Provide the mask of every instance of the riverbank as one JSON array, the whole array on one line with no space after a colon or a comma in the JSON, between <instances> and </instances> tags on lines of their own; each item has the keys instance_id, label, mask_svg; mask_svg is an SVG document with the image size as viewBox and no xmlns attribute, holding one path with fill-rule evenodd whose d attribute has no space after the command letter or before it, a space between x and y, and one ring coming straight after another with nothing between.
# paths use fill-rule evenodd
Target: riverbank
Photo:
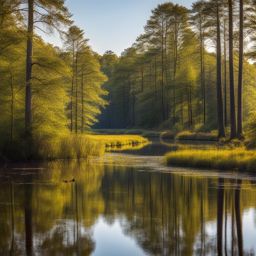
<instances>
[{"instance_id":1,"label":"riverbank","mask_svg":"<svg viewBox=\"0 0 256 256\"><path fill-rule=\"evenodd\" d=\"M124 150L137 148L141 146L144 146L150 143L150 141L142 136L138 135L88 135L87 137L92 140L99 143L103 143L105 147L105 151L113 151L117 150L124 149Z\"/></svg>"},{"instance_id":2,"label":"riverbank","mask_svg":"<svg viewBox=\"0 0 256 256\"><path fill-rule=\"evenodd\" d=\"M190 167L195 168L213 169L226 170L235 170L252 172L256 171L256 151L251 150L247 150L243 148L239 148L235 149L219 149L199 150L187 149L169 153L165 155L165 160L167 165L170 166Z\"/></svg>"},{"instance_id":3,"label":"riverbank","mask_svg":"<svg viewBox=\"0 0 256 256\"><path fill-rule=\"evenodd\" d=\"M107 151L116 150L114 149L131 148L136 147L140 145L144 145L149 143L149 140L141 136L135 135L105 135L91 134L89 135L73 135L68 137L61 141L60 152L57 158L60 159L78 159L87 158L91 156L102 156Z\"/></svg>"},{"instance_id":4,"label":"riverbank","mask_svg":"<svg viewBox=\"0 0 256 256\"><path fill-rule=\"evenodd\" d=\"M28 142L23 139L7 143L1 147L0 162L25 161L49 160L68 159L86 159L93 156L102 156L107 151L112 151L123 148L127 149L144 145L150 143L149 140L141 136L135 135L105 135L90 134L86 135L64 135L52 138L39 137Z\"/></svg>"},{"instance_id":5,"label":"riverbank","mask_svg":"<svg viewBox=\"0 0 256 256\"><path fill-rule=\"evenodd\" d=\"M178 132L171 131L165 130L156 130L134 129L97 129L93 131L98 134L107 135L137 135L142 136L149 139L161 138L163 140L171 141L187 142L185 141L208 142L217 142L218 140L217 131L206 132L188 131L186 130Z\"/></svg>"}]
</instances>

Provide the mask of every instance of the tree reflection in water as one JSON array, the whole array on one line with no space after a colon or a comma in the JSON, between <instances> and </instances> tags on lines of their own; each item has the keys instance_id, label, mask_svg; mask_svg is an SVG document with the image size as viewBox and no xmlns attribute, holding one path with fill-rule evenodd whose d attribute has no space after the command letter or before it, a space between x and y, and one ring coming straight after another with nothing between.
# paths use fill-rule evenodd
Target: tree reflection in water
<instances>
[{"instance_id":1,"label":"tree reflection in water","mask_svg":"<svg viewBox=\"0 0 256 256\"><path fill-rule=\"evenodd\" d=\"M256 226L252 219L256 217L255 184L249 180L225 178L217 175L205 176L192 172L178 172L168 173L154 172L148 167L142 172L141 167L131 166L118 166L109 162L105 165L99 162L93 164L85 163L68 163L56 162L42 166L44 170L10 170L1 172L0 206L0 255L24 255L44 254L49 255L91 255L96 250L98 241L94 239L93 232L98 220L103 218L108 226L119 221L125 235L134 239L145 254L156 255L244 255L255 252L256 245L250 243L250 236L256 235ZM250 225L253 232L248 233L243 228L243 224ZM248 217L247 211L253 212L253 218ZM63 182L74 178L76 182Z\"/></svg>"}]
</instances>

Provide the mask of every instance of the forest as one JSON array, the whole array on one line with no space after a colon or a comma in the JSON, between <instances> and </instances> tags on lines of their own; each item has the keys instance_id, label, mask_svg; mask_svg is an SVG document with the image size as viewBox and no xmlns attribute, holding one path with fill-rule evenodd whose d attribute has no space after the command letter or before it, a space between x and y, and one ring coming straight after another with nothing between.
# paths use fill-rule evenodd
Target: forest
<instances>
[{"instance_id":1,"label":"forest","mask_svg":"<svg viewBox=\"0 0 256 256\"><path fill-rule=\"evenodd\" d=\"M97 121L97 117L101 110L107 103L103 98L108 92L102 87L107 78L101 71L100 61L101 57L89 47L83 31L73 24L70 13L62 0L54 1L11 1L1 0L0 5L0 69L1 79L0 108L1 116L0 127L2 152L12 153L18 142L21 148L28 150L28 157L33 150L27 148L34 146L39 147L41 141L51 141L52 138L70 136L70 132L76 134L85 132ZM65 47L61 49L47 43L38 35L38 31L49 33L54 31L60 33Z\"/></svg>"},{"instance_id":2,"label":"forest","mask_svg":"<svg viewBox=\"0 0 256 256\"><path fill-rule=\"evenodd\" d=\"M254 105L256 95L255 84L256 69L254 63L255 54L256 10L256 1L251 0L237 1L231 0L205 1L201 0L193 3L191 9L171 2L160 4L154 9L144 28L144 33L138 36L136 42L119 56L110 50L101 55L93 51L83 30L74 24L71 14L63 0L53 1L32 0L26 1L18 0L12 1L0 0L0 70L1 80L0 107L1 111L0 130L1 135L0 146L3 157L22 154L29 158L47 154L54 156L63 155L72 157L66 144L73 144L77 151L81 151L82 144L94 144L86 135L94 129L129 129L168 130L176 134L183 131L210 133L215 134L217 138L248 140L252 145L255 138L256 115ZM63 48L48 44L38 33L58 33L63 41Z\"/></svg>"},{"instance_id":3,"label":"forest","mask_svg":"<svg viewBox=\"0 0 256 256\"><path fill-rule=\"evenodd\" d=\"M119 59L113 52L106 52L102 58L102 69L109 78L105 86L109 92L107 99L110 103L101 116L98 128L124 128L141 127L149 129L153 128L176 131L189 130L206 132L217 130L218 137L236 138L240 139L244 137L245 132L255 127L255 76L256 72L254 63L255 53L255 1L203 1L194 2L190 10L180 5L169 2L158 5L153 11L145 27L144 32L131 47L125 50Z\"/></svg>"}]
</instances>

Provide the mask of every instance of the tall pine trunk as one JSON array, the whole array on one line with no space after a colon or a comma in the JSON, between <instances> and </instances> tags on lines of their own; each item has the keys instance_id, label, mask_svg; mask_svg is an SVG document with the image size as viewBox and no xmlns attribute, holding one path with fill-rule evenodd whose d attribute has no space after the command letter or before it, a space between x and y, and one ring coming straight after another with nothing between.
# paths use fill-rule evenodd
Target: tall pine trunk
<instances>
[{"instance_id":1,"label":"tall pine trunk","mask_svg":"<svg viewBox=\"0 0 256 256\"><path fill-rule=\"evenodd\" d=\"M76 75L75 84L75 131L77 135L78 131L78 53L76 53L75 69L75 77Z\"/></svg>"},{"instance_id":2,"label":"tall pine trunk","mask_svg":"<svg viewBox=\"0 0 256 256\"><path fill-rule=\"evenodd\" d=\"M173 125L177 124L176 123L176 78L177 68L178 50L178 36L177 25L177 21L175 21L174 30L174 60L173 71Z\"/></svg>"},{"instance_id":3,"label":"tall pine trunk","mask_svg":"<svg viewBox=\"0 0 256 256\"><path fill-rule=\"evenodd\" d=\"M161 50L161 103L162 107L161 105L162 117L162 121L165 121L165 102L164 97L165 99L164 90L164 36L163 25L163 21L162 23L162 33L161 37L162 35Z\"/></svg>"},{"instance_id":4,"label":"tall pine trunk","mask_svg":"<svg viewBox=\"0 0 256 256\"><path fill-rule=\"evenodd\" d=\"M144 68L142 65L141 70L141 93L145 92L144 91Z\"/></svg>"},{"instance_id":5,"label":"tall pine trunk","mask_svg":"<svg viewBox=\"0 0 256 256\"><path fill-rule=\"evenodd\" d=\"M72 133L73 131L73 101L74 87L75 71L75 46L73 41L72 54L72 83L71 87L70 104L70 115L71 113L70 120L70 127L71 125L70 129Z\"/></svg>"},{"instance_id":6,"label":"tall pine trunk","mask_svg":"<svg viewBox=\"0 0 256 256\"><path fill-rule=\"evenodd\" d=\"M33 42L34 22L34 0L28 0L28 18L27 39L27 43L26 64L26 80L25 101L25 130L26 136L30 136L32 132L32 96L31 89L32 69L32 64L33 46Z\"/></svg>"},{"instance_id":7,"label":"tall pine trunk","mask_svg":"<svg viewBox=\"0 0 256 256\"><path fill-rule=\"evenodd\" d=\"M227 51L226 28L226 19L224 19L224 30L223 35L224 33L224 40L223 38L224 44L224 122L226 128L228 124L228 119L227 102Z\"/></svg>"},{"instance_id":8,"label":"tall pine trunk","mask_svg":"<svg viewBox=\"0 0 256 256\"><path fill-rule=\"evenodd\" d=\"M10 75L10 79L11 93L11 105L10 109L11 115L10 130L10 137L11 141L13 141L14 125L14 88L13 75L11 71Z\"/></svg>"},{"instance_id":9,"label":"tall pine trunk","mask_svg":"<svg viewBox=\"0 0 256 256\"><path fill-rule=\"evenodd\" d=\"M81 110L81 133L85 132L84 131L84 71L82 71L81 86L81 105L82 109Z\"/></svg>"},{"instance_id":10,"label":"tall pine trunk","mask_svg":"<svg viewBox=\"0 0 256 256\"><path fill-rule=\"evenodd\" d=\"M154 74L154 90L155 100L157 100L157 58L155 55L154 62L154 71L155 69Z\"/></svg>"},{"instance_id":11,"label":"tall pine trunk","mask_svg":"<svg viewBox=\"0 0 256 256\"><path fill-rule=\"evenodd\" d=\"M201 13L200 16L200 51L200 71L201 85L202 95L203 113L203 124L207 123L206 122L206 99L205 82L205 75L204 58L204 39L202 23Z\"/></svg>"},{"instance_id":12,"label":"tall pine trunk","mask_svg":"<svg viewBox=\"0 0 256 256\"><path fill-rule=\"evenodd\" d=\"M239 10L240 22L239 41L239 62L238 81L238 107L237 126L237 135L240 139L243 135L243 116L242 114L243 110L242 103L243 105L242 99L243 95L243 72L244 44L244 1L242 0L240 0L240 12Z\"/></svg>"},{"instance_id":13,"label":"tall pine trunk","mask_svg":"<svg viewBox=\"0 0 256 256\"><path fill-rule=\"evenodd\" d=\"M218 134L219 138L225 137L224 118L223 111L223 107L222 88L222 67L221 62L222 64L221 55L221 41L220 24L219 5L218 1L217 3L217 8L216 12L217 16L217 83L216 87L217 91L217 106L218 126Z\"/></svg>"},{"instance_id":14,"label":"tall pine trunk","mask_svg":"<svg viewBox=\"0 0 256 256\"><path fill-rule=\"evenodd\" d=\"M237 133L236 124L236 116L235 99L234 80L234 69L233 50L233 2L232 0L228 0L229 14L229 63L230 83L230 117L231 131L230 138L232 139L236 138Z\"/></svg>"}]
</instances>

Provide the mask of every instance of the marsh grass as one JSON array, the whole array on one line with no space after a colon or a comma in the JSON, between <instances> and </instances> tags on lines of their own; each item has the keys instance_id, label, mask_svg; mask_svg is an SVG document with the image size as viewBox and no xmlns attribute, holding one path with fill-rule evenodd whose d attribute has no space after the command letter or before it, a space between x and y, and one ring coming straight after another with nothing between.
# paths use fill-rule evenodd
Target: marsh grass
<instances>
[{"instance_id":1,"label":"marsh grass","mask_svg":"<svg viewBox=\"0 0 256 256\"><path fill-rule=\"evenodd\" d=\"M218 132L214 132L216 131L206 133L204 132L198 132L186 131L182 131L176 135L175 139L182 141L183 140L187 140L204 141L216 141L218 140L217 133Z\"/></svg>"},{"instance_id":2,"label":"marsh grass","mask_svg":"<svg viewBox=\"0 0 256 256\"><path fill-rule=\"evenodd\" d=\"M59 159L86 159L91 156L100 156L104 154L104 144L89 137L89 135L65 135L57 138L43 139L37 141L37 145L39 156L42 159L52 160Z\"/></svg>"},{"instance_id":3,"label":"marsh grass","mask_svg":"<svg viewBox=\"0 0 256 256\"><path fill-rule=\"evenodd\" d=\"M37 136L35 140L31 139L29 142L22 139L16 140L12 142L8 142L2 149L1 147L0 161L6 162L11 161L41 160L73 159L87 159L92 156L102 156L107 151L116 151L114 150L137 148L150 142L141 136L135 135L94 135L90 134L82 135L75 135L65 134L57 137L47 136Z\"/></svg>"},{"instance_id":4,"label":"marsh grass","mask_svg":"<svg viewBox=\"0 0 256 256\"><path fill-rule=\"evenodd\" d=\"M107 151L114 149L120 149L125 147L126 149L130 147L130 148L135 147L139 145L144 145L149 143L149 140L141 136L137 135L88 135L89 138L93 140L104 144Z\"/></svg>"},{"instance_id":5,"label":"marsh grass","mask_svg":"<svg viewBox=\"0 0 256 256\"><path fill-rule=\"evenodd\" d=\"M169 153L165 155L166 164L169 166L173 166L192 167L210 169L230 170L251 171L256 171L256 151L248 150L241 148L235 149L220 149L198 150L189 149Z\"/></svg>"},{"instance_id":6,"label":"marsh grass","mask_svg":"<svg viewBox=\"0 0 256 256\"><path fill-rule=\"evenodd\" d=\"M34 137L37 139L32 138L29 140L22 138L18 138L12 141L7 140L4 142L0 143L0 162L4 163L9 162L30 161L53 160L65 159L69 160L74 159L87 159L93 156L102 156L107 151L111 151L132 149L137 149L149 143L149 140L139 135L110 135L80 134L69 134L65 133L57 136L38 135Z\"/></svg>"}]
</instances>

